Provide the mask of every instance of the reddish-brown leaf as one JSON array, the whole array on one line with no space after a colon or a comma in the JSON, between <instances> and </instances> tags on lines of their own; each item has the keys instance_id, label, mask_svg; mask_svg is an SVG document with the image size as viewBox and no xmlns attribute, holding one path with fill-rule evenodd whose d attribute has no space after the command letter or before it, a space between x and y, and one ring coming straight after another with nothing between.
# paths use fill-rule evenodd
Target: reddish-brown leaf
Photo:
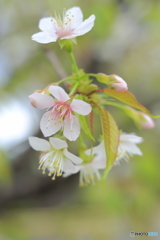
<instances>
[{"instance_id":1,"label":"reddish-brown leaf","mask_svg":"<svg viewBox=\"0 0 160 240\"><path fill-rule=\"evenodd\" d=\"M110 96L115 98L116 99L125 103L140 110L144 112L150 116L154 118L158 118L160 117L159 115L155 116L150 113L148 109L138 102L133 94L128 91L122 92L121 92L108 88L104 89L101 91L103 92Z\"/></svg>"}]
</instances>

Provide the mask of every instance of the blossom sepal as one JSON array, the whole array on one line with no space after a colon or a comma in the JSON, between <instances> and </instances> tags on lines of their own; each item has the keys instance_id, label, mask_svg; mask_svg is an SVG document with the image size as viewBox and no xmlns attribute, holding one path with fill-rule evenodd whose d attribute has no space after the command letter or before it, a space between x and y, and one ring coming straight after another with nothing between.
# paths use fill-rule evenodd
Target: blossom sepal
<instances>
[{"instance_id":1,"label":"blossom sepal","mask_svg":"<svg viewBox=\"0 0 160 240\"><path fill-rule=\"evenodd\" d=\"M61 49L65 48L66 51L70 53L71 52L73 51L73 41L70 39L63 39L61 40L60 38L59 43L59 45Z\"/></svg>"}]
</instances>

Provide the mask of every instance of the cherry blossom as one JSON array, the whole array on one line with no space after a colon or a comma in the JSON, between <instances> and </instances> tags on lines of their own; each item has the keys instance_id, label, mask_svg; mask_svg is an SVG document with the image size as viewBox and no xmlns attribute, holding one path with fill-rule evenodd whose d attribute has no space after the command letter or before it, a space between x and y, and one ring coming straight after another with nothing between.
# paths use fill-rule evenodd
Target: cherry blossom
<instances>
[{"instance_id":1,"label":"cherry blossom","mask_svg":"<svg viewBox=\"0 0 160 240\"><path fill-rule=\"evenodd\" d=\"M114 165L118 165L120 161L120 160L124 159L124 160L128 161L130 157L131 156L135 154L136 155L142 155L142 154L141 150L135 145L141 143L143 140L143 138L135 135L136 134L133 134L121 133L120 137L120 141L118 149L118 155L114 163Z\"/></svg>"},{"instance_id":2,"label":"cherry blossom","mask_svg":"<svg viewBox=\"0 0 160 240\"><path fill-rule=\"evenodd\" d=\"M49 138L49 142L43 139L35 137L29 137L29 142L32 148L37 151L41 151L42 153L40 156L39 164L40 164L38 169L43 169L42 173L45 174L46 169L47 169L49 173L47 175L52 176L52 180L54 180L56 175L61 176L63 171L67 172L74 171L75 169L75 165L73 164L80 164L82 161L82 159L78 157L71 153L67 150L68 146L66 142L58 138Z\"/></svg>"},{"instance_id":3,"label":"cherry blossom","mask_svg":"<svg viewBox=\"0 0 160 240\"><path fill-rule=\"evenodd\" d=\"M155 127L155 124L151 117L144 113L139 111L136 111L139 113L140 117L141 122L140 120L139 123L142 128L150 129Z\"/></svg>"},{"instance_id":4,"label":"cherry blossom","mask_svg":"<svg viewBox=\"0 0 160 240\"><path fill-rule=\"evenodd\" d=\"M119 76L115 74L111 75L114 80L112 83L112 80L109 84L111 87L118 91L123 92L128 90L128 87L126 82Z\"/></svg>"},{"instance_id":5,"label":"cherry blossom","mask_svg":"<svg viewBox=\"0 0 160 240\"><path fill-rule=\"evenodd\" d=\"M55 99L52 97L46 94L36 92L29 96L29 98L33 106L41 109L48 108L49 112L48 110L43 116L40 123L40 127L45 137L50 136L56 133L61 129L63 129L63 135L68 139L71 141L75 141L78 137L80 133L80 126L78 118L76 116L72 115L72 111L82 115L87 115L91 112L91 108L90 104L78 99L75 99L71 100L67 93L60 87L58 86L51 86L49 87L49 91L55 98Z\"/></svg>"},{"instance_id":6,"label":"cherry blossom","mask_svg":"<svg viewBox=\"0 0 160 240\"><path fill-rule=\"evenodd\" d=\"M83 20L83 14L80 8L78 7L74 7L72 8L67 10L67 12L64 8L63 13L63 17L61 18L60 14L57 14L55 10L55 17L52 17L42 18L39 23L39 27L41 31L33 35L32 36L32 40L36 41L40 43L47 44L45 43L56 42L57 38L64 39L70 39L83 35L89 31L91 30L94 25L95 15L91 15L89 18L84 21Z\"/></svg>"},{"instance_id":7,"label":"cherry blossom","mask_svg":"<svg viewBox=\"0 0 160 240\"><path fill-rule=\"evenodd\" d=\"M63 176L66 177L72 174L74 174L78 172L80 172L80 176L79 183L80 186L84 186L90 184L90 183L94 184L96 180L100 181L101 179L101 173L98 171L101 169L105 169L107 160L106 159L106 155L104 146L104 142L103 141L97 146L92 148L85 151L85 154L91 157L90 162L85 162L85 159L84 162L82 164L78 165L76 165L74 170L69 172L64 172Z\"/></svg>"}]
</instances>

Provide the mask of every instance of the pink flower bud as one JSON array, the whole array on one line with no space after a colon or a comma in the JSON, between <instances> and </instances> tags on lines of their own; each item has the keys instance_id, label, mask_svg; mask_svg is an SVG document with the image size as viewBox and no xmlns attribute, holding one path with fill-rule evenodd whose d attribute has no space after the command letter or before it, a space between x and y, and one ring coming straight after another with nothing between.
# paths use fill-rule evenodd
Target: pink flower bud
<instances>
[{"instance_id":1,"label":"pink flower bud","mask_svg":"<svg viewBox=\"0 0 160 240\"><path fill-rule=\"evenodd\" d=\"M120 77L119 76L114 74L115 75L109 75L113 78L113 82L111 82L108 84L116 90L122 92L129 90L128 89L127 83Z\"/></svg>"},{"instance_id":2,"label":"pink flower bud","mask_svg":"<svg viewBox=\"0 0 160 240\"><path fill-rule=\"evenodd\" d=\"M149 129L154 128L155 124L151 117L141 112L139 112L140 116L142 117L142 121L140 122L139 123L142 128L144 128Z\"/></svg>"}]
</instances>

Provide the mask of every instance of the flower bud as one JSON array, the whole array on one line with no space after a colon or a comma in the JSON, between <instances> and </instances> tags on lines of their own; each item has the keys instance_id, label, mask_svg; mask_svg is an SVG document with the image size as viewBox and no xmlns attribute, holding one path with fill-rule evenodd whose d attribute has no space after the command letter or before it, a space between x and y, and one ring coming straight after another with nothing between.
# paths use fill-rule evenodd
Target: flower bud
<instances>
[{"instance_id":1,"label":"flower bud","mask_svg":"<svg viewBox=\"0 0 160 240\"><path fill-rule=\"evenodd\" d=\"M126 106L124 110L127 115L132 118L135 123L138 126L136 127L140 127L148 129L152 128L156 125L155 124L151 117L144 113L140 111L138 111L132 108L133 107Z\"/></svg>"},{"instance_id":2,"label":"flower bud","mask_svg":"<svg viewBox=\"0 0 160 240\"><path fill-rule=\"evenodd\" d=\"M109 75L111 76L113 80L111 81L110 81L109 85L116 90L122 92L129 90L128 89L127 83L120 77L118 75L112 74L114 75Z\"/></svg>"},{"instance_id":3,"label":"flower bud","mask_svg":"<svg viewBox=\"0 0 160 240\"><path fill-rule=\"evenodd\" d=\"M139 122L140 126L143 128L149 129L154 128L155 124L151 117L141 112L139 112L139 114L141 118L141 122Z\"/></svg>"}]
</instances>

